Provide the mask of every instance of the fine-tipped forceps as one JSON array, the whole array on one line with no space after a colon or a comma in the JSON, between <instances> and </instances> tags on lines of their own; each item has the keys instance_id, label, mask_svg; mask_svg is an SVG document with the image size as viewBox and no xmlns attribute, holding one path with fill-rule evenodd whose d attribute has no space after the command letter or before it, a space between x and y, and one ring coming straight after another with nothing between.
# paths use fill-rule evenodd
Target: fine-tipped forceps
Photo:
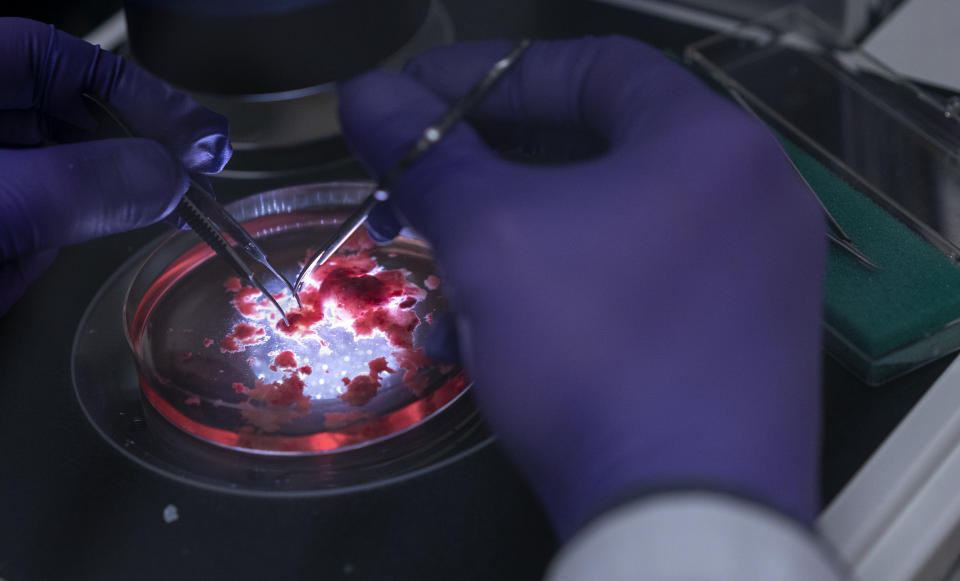
<instances>
[{"instance_id":1,"label":"fine-tipped forceps","mask_svg":"<svg viewBox=\"0 0 960 581\"><path fill-rule=\"evenodd\" d=\"M827 238L831 243L835 244L852 256L856 261L871 271L878 270L879 266L860 250L856 246L837 221L832 215L793 161L784 150L783 154L795 172L805 185L810 193L821 207L828 222ZM762 123L763 121L756 111L738 91L728 85L723 84L727 91L736 102L746 111Z\"/></svg>"},{"instance_id":2,"label":"fine-tipped forceps","mask_svg":"<svg viewBox=\"0 0 960 581\"><path fill-rule=\"evenodd\" d=\"M293 285L270 264L265 254L250 235L216 199L193 176L189 176L189 187L174 210L208 246L214 250L217 255L229 263L240 276L248 280L266 296L280 313L285 323L289 324L285 313L276 299L257 278L252 270L237 252L237 247L254 260L262 264L288 287L299 306L300 300ZM109 118L124 135L131 137L139 137L130 124L104 99L95 95L84 93L83 98L89 103L95 106ZM236 243L234 247L224 234L228 236Z\"/></svg>"},{"instance_id":3,"label":"fine-tipped forceps","mask_svg":"<svg viewBox=\"0 0 960 581\"><path fill-rule=\"evenodd\" d=\"M361 225L365 223L370 213L378 202L389 200L389 191L401 174L408 169L433 146L442 140L457 123L465 115L484 98L506 72L520 59L531 43L527 38L518 42L509 54L497 61L473 87L432 124L427 127L419 139L407 150L405 154L376 185L359 207L315 253L307 262L296 279L295 288L299 291L308 275L326 262Z\"/></svg>"}]
</instances>

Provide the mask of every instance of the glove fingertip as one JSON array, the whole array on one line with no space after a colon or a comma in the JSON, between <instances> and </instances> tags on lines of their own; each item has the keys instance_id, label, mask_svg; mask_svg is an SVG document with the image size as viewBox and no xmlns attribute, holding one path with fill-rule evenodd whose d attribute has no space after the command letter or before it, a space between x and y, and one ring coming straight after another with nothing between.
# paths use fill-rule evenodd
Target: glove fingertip
<instances>
[{"instance_id":1,"label":"glove fingertip","mask_svg":"<svg viewBox=\"0 0 960 581\"><path fill-rule=\"evenodd\" d=\"M145 224L131 224L132 227L153 223L169 215L174 209L189 185L189 178L182 164L170 154L166 148L158 142L148 139L131 139L129 143L125 144L121 154L123 158L116 166L123 172L122 179L116 182L125 190L116 192L117 204L129 203L131 192L135 192L140 218Z\"/></svg>"},{"instance_id":2,"label":"glove fingertip","mask_svg":"<svg viewBox=\"0 0 960 581\"><path fill-rule=\"evenodd\" d=\"M185 166L195 172L206 174L214 174L220 172L226 165L232 156L232 149L226 129L219 131L213 131L193 142L190 148L181 159Z\"/></svg>"},{"instance_id":3,"label":"glove fingertip","mask_svg":"<svg viewBox=\"0 0 960 581\"><path fill-rule=\"evenodd\" d=\"M386 244L390 242L399 235L403 226L391 207L388 202L378 204L374 207L369 216L366 223L367 229L367 233L374 242L380 245Z\"/></svg>"},{"instance_id":4,"label":"glove fingertip","mask_svg":"<svg viewBox=\"0 0 960 581\"><path fill-rule=\"evenodd\" d=\"M461 356L454 316L448 312L436 317L424 343L424 349L427 356L435 360L443 362L457 364L461 364Z\"/></svg>"}]
</instances>

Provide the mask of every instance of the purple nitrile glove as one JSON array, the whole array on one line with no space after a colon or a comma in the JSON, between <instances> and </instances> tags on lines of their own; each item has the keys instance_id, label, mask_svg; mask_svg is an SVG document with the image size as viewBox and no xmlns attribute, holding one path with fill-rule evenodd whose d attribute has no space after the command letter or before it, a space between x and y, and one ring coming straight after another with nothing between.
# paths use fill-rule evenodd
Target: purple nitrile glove
<instances>
[{"instance_id":1,"label":"purple nitrile glove","mask_svg":"<svg viewBox=\"0 0 960 581\"><path fill-rule=\"evenodd\" d=\"M226 119L206 109L131 63L45 24L18 18L0 18L0 314L6 311L32 281L49 266L61 246L150 224L169 214L187 188L187 171L212 174L222 169L231 156ZM97 127L81 96L85 92L104 97L146 138L103 140L55 145L51 143L79 140Z\"/></svg>"},{"instance_id":2,"label":"purple nitrile glove","mask_svg":"<svg viewBox=\"0 0 960 581\"><path fill-rule=\"evenodd\" d=\"M508 162L491 150L470 127L463 123L396 182L388 208L431 241L457 321L460 349L482 411L543 502L561 537L567 537L595 511L622 496L673 487L723 490L747 496L811 524L817 510L820 358L820 302L825 252L822 212L767 130L654 49L623 37L535 43L474 113L474 126L518 124L524 142L536 144L536 130L594 132L607 146L592 158L565 165ZM511 47L507 42L489 42L440 48L414 61L403 74L369 73L342 86L341 119L350 146L380 176L434 120Z\"/></svg>"}]
</instances>

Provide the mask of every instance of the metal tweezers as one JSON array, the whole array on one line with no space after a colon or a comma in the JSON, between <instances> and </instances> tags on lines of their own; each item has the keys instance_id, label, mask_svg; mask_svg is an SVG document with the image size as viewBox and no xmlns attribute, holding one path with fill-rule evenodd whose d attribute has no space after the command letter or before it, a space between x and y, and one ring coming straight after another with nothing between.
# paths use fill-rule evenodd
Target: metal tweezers
<instances>
[{"instance_id":1,"label":"metal tweezers","mask_svg":"<svg viewBox=\"0 0 960 581\"><path fill-rule=\"evenodd\" d=\"M191 175L188 189L174 210L206 244L220 257L229 263L240 276L248 280L270 300L280 313L285 323L289 324L286 315L278 302L259 280L237 252L237 247L254 260L262 264L288 287L299 305L300 301L293 285L270 264L265 254L250 235L214 197L211 193ZM130 124L104 98L84 92L83 97L89 103L94 105L108 117L125 136L132 137L139 137ZM224 234L228 235L235 243L235 248Z\"/></svg>"},{"instance_id":2,"label":"metal tweezers","mask_svg":"<svg viewBox=\"0 0 960 581\"><path fill-rule=\"evenodd\" d=\"M296 279L295 288L299 291L308 275L326 262L365 221L377 203L388 200L390 189L401 174L408 169L423 155L444 138L457 123L478 103L484 98L506 72L516 63L531 44L529 40L525 39L518 42L508 55L497 61L488 71L472 88L431 125L427 127L419 139L407 150L405 154L375 186L359 207L315 253L307 262Z\"/></svg>"},{"instance_id":3,"label":"metal tweezers","mask_svg":"<svg viewBox=\"0 0 960 581\"><path fill-rule=\"evenodd\" d=\"M787 153L783 151L784 156L814 198L820 205L828 223L827 237L829 241L848 253L860 264L871 271L878 270L879 266L860 250L856 246L827 208ZM764 122L756 111L739 92L727 84L723 84L728 93L743 109L762 123Z\"/></svg>"}]
</instances>

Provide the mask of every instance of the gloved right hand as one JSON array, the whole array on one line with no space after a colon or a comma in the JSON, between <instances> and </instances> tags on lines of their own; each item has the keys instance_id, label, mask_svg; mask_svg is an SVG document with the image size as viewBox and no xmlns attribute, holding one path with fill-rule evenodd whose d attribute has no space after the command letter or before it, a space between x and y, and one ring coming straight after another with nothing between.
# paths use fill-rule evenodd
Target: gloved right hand
<instances>
[{"instance_id":1,"label":"gloved right hand","mask_svg":"<svg viewBox=\"0 0 960 581\"><path fill-rule=\"evenodd\" d=\"M216 174L231 156L226 119L206 109L143 70L117 56L42 23L16 18L0 18L0 314L4 313L34 279L51 264L60 246L151 224L171 212L187 188L187 171ZM58 145L54 143L80 140L97 127L81 96L85 91L105 98L146 138L101 140Z\"/></svg>"},{"instance_id":2,"label":"gloved right hand","mask_svg":"<svg viewBox=\"0 0 960 581\"><path fill-rule=\"evenodd\" d=\"M765 128L655 50L623 37L535 43L479 107L472 121L479 128L511 126L529 144L562 128L595 133L607 148L592 159L564 165L532 165L503 160L463 123L400 177L385 210L426 237L433 246L457 322L461 350L482 411L541 499L563 538L603 505L623 496L685 487L732 491L811 523L817 510L820 358L820 302L825 250L822 211ZM347 83L341 90L341 119L348 142L378 176L382 176L433 121L511 48L507 42L490 42L441 48L413 61L404 74L374 72ZM497 142L497 148L513 148L517 143Z\"/></svg>"}]
</instances>

